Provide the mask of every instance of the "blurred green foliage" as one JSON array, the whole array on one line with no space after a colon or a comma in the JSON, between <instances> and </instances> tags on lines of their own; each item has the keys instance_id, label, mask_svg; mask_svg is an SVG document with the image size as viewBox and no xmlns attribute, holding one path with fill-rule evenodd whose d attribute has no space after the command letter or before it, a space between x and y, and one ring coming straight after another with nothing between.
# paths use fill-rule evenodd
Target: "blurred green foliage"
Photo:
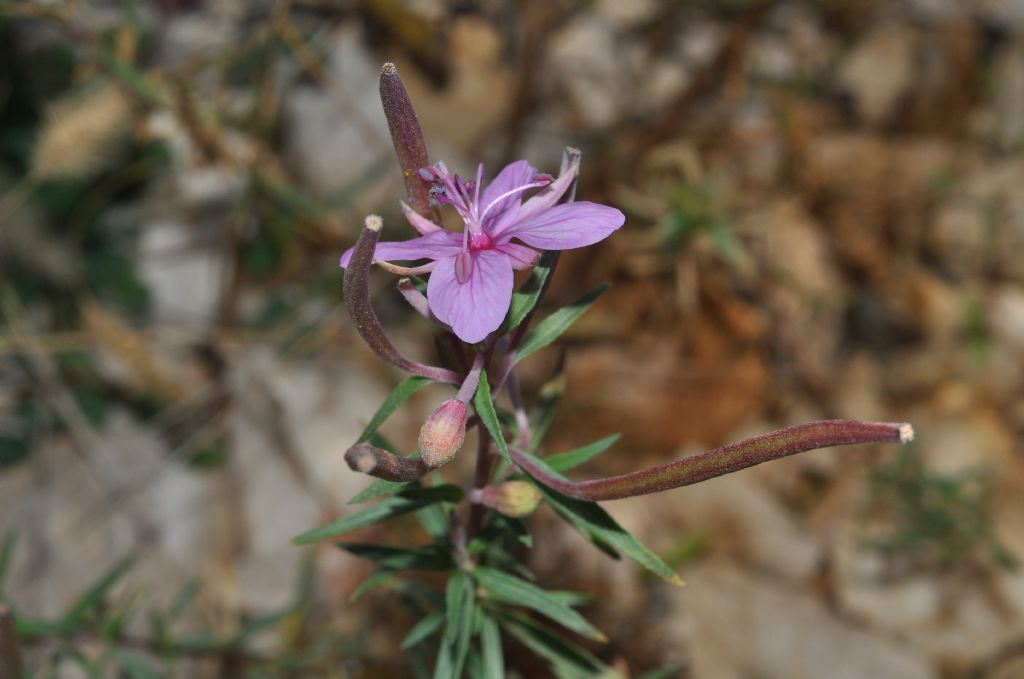
<instances>
[{"instance_id":1,"label":"blurred green foliage","mask_svg":"<svg viewBox=\"0 0 1024 679\"><path fill-rule=\"evenodd\" d=\"M963 565L971 558L986 558L1005 568L1014 568L1018 564L996 539L991 526L992 479L989 473L979 470L953 476L935 473L927 469L915 445L911 444L899 449L890 461L876 468L871 474L871 490L864 514L865 519L876 519L881 529L869 539L868 545L895 564L925 568L948 569Z\"/></svg>"}]
</instances>

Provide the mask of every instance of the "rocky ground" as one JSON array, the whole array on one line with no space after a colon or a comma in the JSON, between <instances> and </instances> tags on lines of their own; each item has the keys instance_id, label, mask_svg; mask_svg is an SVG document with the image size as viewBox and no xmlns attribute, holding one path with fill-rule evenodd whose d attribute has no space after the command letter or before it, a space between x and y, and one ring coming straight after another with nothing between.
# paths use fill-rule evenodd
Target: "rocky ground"
<instances>
[{"instance_id":1,"label":"rocky ground","mask_svg":"<svg viewBox=\"0 0 1024 679\"><path fill-rule=\"evenodd\" d=\"M577 2L448 4L442 3L164 1L126 13L120 3L3 5L6 97L0 201L3 333L0 339L0 536L17 534L3 591L21 612L53 617L127 553L137 558L121 586L146 607L164 605L191 581L200 591L186 624L223 631L290 604L305 571L318 583L306 604L340 650L335 676L392 676L408 671L393 649L413 621L381 591L349 603L367 568L328 547L313 552L288 545L292 536L348 509L345 502L367 482L346 467L341 455L399 377L362 347L340 308L338 256L371 210L399 237L401 184L376 91L380 63L396 61L421 118L432 156L462 170L522 158L554 171L565 144L583 149L581 197L617 205L627 214L626 228L597 248L564 256L548 301L564 304L604 279L615 285L564 340L566 395L545 449L556 451L622 431L617 450L578 472L579 477L631 470L786 424L829 416L913 422L919 438L909 450L862 447L813 452L670 493L608 503L606 509L676 567L689 585L681 590L649 579L632 563L610 561L542 509L531 520L537 544L526 558L546 585L594 593L586 612L612 639L598 654L627 673L680 664L691 677L1024 677L1024 529L1024 83L1024 5L1012 2ZM431 328L406 310L383 276L377 281L380 313L405 352L432 356ZM395 416L385 431L407 448L441 391L426 390ZM533 396L551 376L559 351L550 350L525 364L525 392ZM286 646L303 636L284 620L261 637L260 648ZM219 676L225 665L202 657L179 666L180 676ZM26 648L29 663L42 663L52 644ZM72 61L62 72L44 58L52 53ZM469 474L466 458L447 475ZM536 676L524 653L522 676Z\"/></svg>"}]
</instances>

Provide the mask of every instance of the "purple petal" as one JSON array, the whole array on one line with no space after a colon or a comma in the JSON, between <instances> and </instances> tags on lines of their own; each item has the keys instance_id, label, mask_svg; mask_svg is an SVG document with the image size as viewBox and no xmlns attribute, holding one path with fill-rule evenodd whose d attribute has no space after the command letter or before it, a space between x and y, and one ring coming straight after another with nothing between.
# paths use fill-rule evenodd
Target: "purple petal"
<instances>
[{"instance_id":1,"label":"purple petal","mask_svg":"<svg viewBox=\"0 0 1024 679\"><path fill-rule=\"evenodd\" d=\"M520 160L505 166L501 171L481 193L479 208L481 212L494 200L500 195L526 184L540 172L525 160ZM498 224L504 214L510 207L519 205L521 198L520 193L502 199L490 210L487 222L494 224Z\"/></svg>"},{"instance_id":2,"label":"purple petal","mask_svg":"<svg viewBox=\"0 0 1024 679\"><path fill-rule=\"evenodd\" d=\"M403 201L399 201L406 220L421 234L426 234L442 230L440 226L418 213L411 207Z\"/></svg>"},{"instance_id":3,"label":"purple petal","mask_svg":"<svg viewBox=\"0 0 1024 679\"><path fill-rule=\"evenodd\" d=\"M513 268L517 270L527 269L535 265L539 257L540 253L528 247L512 242L498 245L494 249L505 254L510 258Z\"/></svg>"},{"instance_id":4,"label":"purple petal","mask_svg":"<svg viewBox=\"0 0 1024 679\"><path fill-rule=\"evenodd\" d=\"M457 336L465 342L474 343L481 341L490 333L499 327L506 314L510 304L514 281L511 261L508 256L495 250L484 250L474 254L470 277L464 284L457 281L455 270L455 256L439 260L428 281L428 301L430 309L438 319L450 326Z\"/></svg>"},{"instance_id":5,"label":"purple petal","mask_svg":"<svg viewBox=\"0 0 1024 679\"><path fill-rule=\"evenodd\" d=\"M525 219L513 222L500 233L491 235L501 244L507 243L511 238L516 238L533 247L549 250L561 250L582 247L601 241L624 224L624 214L617 209L585 201L557 205Z\"/></svg>"},{"instance_id":6,"label":"purple petal","mask_svg":"<svg viewBox=\"0 0 1024 679\"><path fill-rule=\"evenodd\" d=\"M545 209L552 207L560 200L577 174L579 166L578 161L574 163L551 184L522 204L518 216L523 219L538 213Z\"/></svg>"},{"instance_id":7,"label":"purple petal","mask_svg":"<svg viewBox=\"0 0 1024 679\"><path fill-rule=\"evenodd\" d=\"M411 240L379 243L375 250L374 259L390 261L413 261L423 259L437 260L447 257L454 257L462 249L462 235L441 229ZM348 265L353 249L349 248L341 257L340 265L343 269Z\"/></svg>"}]
</instances>

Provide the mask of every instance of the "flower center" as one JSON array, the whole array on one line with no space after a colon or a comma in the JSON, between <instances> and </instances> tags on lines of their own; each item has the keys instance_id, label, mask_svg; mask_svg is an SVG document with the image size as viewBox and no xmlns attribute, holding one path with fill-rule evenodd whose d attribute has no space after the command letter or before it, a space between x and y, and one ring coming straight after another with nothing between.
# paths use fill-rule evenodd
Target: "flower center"
<instances>
[{"instance_id":1,"label":"flower center","mask_svg":"<svg viewBox=\"0 0 1024 679\"><path fill-rule=\"evenodd\" d=\"M477 252L483 250L488 250L494 248L494 243L489 235L482 231L478 231L470 234L468 245L471 252Z\"/></svg>"}]
</instances>

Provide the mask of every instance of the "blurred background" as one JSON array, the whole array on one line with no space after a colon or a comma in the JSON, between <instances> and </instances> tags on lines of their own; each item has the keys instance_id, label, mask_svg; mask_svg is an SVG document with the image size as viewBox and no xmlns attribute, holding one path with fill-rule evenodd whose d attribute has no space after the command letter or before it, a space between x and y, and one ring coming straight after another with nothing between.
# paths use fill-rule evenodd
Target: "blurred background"
<instances>
[{"instance_id":1,"label":"blurred background","mask_svg":"<svg viewBox=\"0 0 1024 679\"><path fill-rule=\"evenodd\" d=\"M615 205L627 213L626 227L598 247L564 255L547 302L553 308L606 279L615 285L560 343L523 366L527 399L565 395L544 450L554 453L620 431L618 448L575 474L578 478L624 472L798 421L836 417L913 422L919 439L910 447L853 447L808 453L682 490L604 505L688 580L683 590L652 580L631 562L612 562L543 509L530 519L537 545L523 557L546 587L580 589L597 597L585 611L612 639L594 652L629 675L668 665L699 678L942 677L1024 677L1024 460L1024 3L1007 0L668 1L204 0L49 2L0 1L0 595L23 619L23 660L38 676L407 676L410 666L396 646L417 618L385 587L351 601L369 568L335 549L292 547L290 537L351 509L344 503L368 481L348 470L341 456L400 376L363 347L340 306L339 257L371 210L385 216L386 239L410 237L397 205L404 192L377 94L379 66L395 61L421 117L431 156L466 174L482 159L490 175L515 158L554 172L566 144L583 149L580 197ZM389 275L373 278L379 314L404 353L435 362L435 329L404 306ZM432 386L392 418L384 432L411 451L420 422L448 392ZM505 655L522 676L544 676L525 650L509 645ZM447 476L468 479L468 454ZM396 536L377 527L360 538Z\"/></svg>"}]
</instances>

